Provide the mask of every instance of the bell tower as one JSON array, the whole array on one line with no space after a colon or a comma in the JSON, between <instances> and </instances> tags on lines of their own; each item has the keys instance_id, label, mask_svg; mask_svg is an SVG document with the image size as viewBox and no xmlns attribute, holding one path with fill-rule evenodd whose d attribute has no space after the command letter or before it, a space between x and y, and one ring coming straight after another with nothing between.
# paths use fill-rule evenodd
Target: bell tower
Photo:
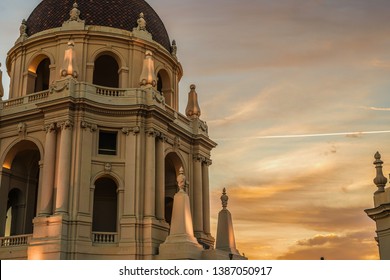
<instances>
[{"instance_id":1,"label":"bell tower","mask_svg":"<svg viewBox=\"0 0 390 280\"><path fill-rule=\"evenodd\" d=\"M210 232L209 167L212 162L210 152L217 144L209 138L207 124L200 119L200 110L194 84L190 89L186 116L179 112L179 82L184 72L178 58L176 41L171 42L162 21L153 9L143 0L96 1L68 0L63 1L43 0L20 26L19 36L7 56L6 67L11 79L9 99L0 101L0 242L0 259L155 259L159 252L159 247L168 236L172 222L173 199L178 189L176 179L183 171L185 175L189 205L193 218L194 237L202 249L212 249L215 241Z\"/></svg>"}]
</instances>

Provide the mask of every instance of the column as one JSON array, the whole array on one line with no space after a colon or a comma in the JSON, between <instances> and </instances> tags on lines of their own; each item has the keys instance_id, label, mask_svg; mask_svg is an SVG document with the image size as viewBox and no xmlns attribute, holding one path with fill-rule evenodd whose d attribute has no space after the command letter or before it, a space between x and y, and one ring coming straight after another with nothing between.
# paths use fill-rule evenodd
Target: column
<instances>
[{"instance_id":1,"label":"column","mask_svg":"<svg viewBox=\"0 0 390 280\"><path fill-rule=\"evenodd\" d=\"M156 216L158 220L165 220L165 161L164 146L165 136L161 134L157 141L156 148Z\"/></svg>"},{"instance_id":2,"label":"column","mask_svg":"<svg viewBox=\"0 0 390 280\"><path fill-rule=\"evenodd\" d=\"M53 123L45 127L46 133L44 153L43 169L42 174L42 185L40 193L40 204L38 212L38 216L50 216L53 212L53 196L55 173L56 145L56 127L54 123Z\"/></svg>"},{"instance_id":3,"label":"column","mask_svg":"<svg viewBox=\"0 0 390 280\"><path fill-rule=\"evenodd\" d=\"M69 189L70 185L71 163L72 135L73 124L68 120L60 124L56 125L61 128L61 133L59 149L58 168L57 190L56 203L56 214L67 213L68 211Z\"/></svg>"},{"instance_id":4,"label":"column","mask_svg":"<svg viewBox=\"0 0 390 280\"><path fill-rule=\"evenodd\" d=\"M153 128L146 130L146 145L145 168L145 181L144 204L144 216L149 217L155 217L155 149L155 142L156 132Z\"/></svg>"},{"instance_id":5,"label":"column","mask_svg":"<svg viewBox=\"0 0 390 280\"><path fill-rule=\"evenodd\" d=\"M203 232L203 215L202 192L202 159L199 155L194 157L194 173L193 187L192 185L194 198L193 200L194 202L194 208L193 206L194 211L193 215L194 219L193 218L194 228L194 232Z\"/></svg>"},{"instance_id":6,"label":"column","mask_svg":"<svg viewBox=\"0 0 390 280\"><path fill-rule=\"evenodd\" d=\"M203 229L205 234L210 234L210 211L209 190L209 165L211 164L211 160L207 160L203 163L202 168L202 183L203 189L202 187L203 201Z\"/></svg>"}]
</instances>

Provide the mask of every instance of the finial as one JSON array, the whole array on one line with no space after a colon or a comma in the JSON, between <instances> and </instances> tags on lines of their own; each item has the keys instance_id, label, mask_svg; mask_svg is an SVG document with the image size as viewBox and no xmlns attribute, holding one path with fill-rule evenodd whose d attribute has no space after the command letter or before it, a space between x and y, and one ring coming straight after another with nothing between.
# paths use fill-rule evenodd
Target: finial
<instances>
[{"instance_id":1,"label":"finial","mask_svg":"<svg viewBox=\"0 0 390 280\"><path fill-rule=\"evenodd\" d=\"M15 43L15 44L21 42L25 41L28 37L27 32L27 21L24 19L23 19L19 28L20 33L18 38L16 42Z\"/></svg>"},{"instance_id":2,"label":"finial","mask_svg":"<svg viewBox=\"0 0 390 280\"><path fill-rule=\"evenodd\" d=\"M0 67L0 101L4 95L4 90L2 82L2 72ZM1 68L1 64L0 62L0 66Z\"/></svg>"},{"instance_id":3,"label":"finial","mask_svg":"<svg viewBox=\"0 0 390 280\"><path fill-rule=\"evenodd\" d=\"M61 76L64 77L71 76L75 78L79 77L78 76L78 70L76 57L76 53L74 49L75 44L72 40L68 42L68 47L65 51L64 59L62 68L61 72Z\"/></svg>"},{"instance_id":4,"label":"finial","mask_svg":"<svg viewBox=\"0 0 390 280\"><path fill-rule=\"evenodd\" d=\"M184 191L185 193L185 186L186 176L184 175L184 171L183 167L180 167L179 171L179 175L177 177L177 181L179 189L179 191Z\"/></svg>"},{"instance_id":5,"label":"finial","mask_svg":"<svg viewBox=\"0 0 390 280\"><path fill-rule=\"evenodd\" d=\"M225 209L227 208L228 200L229 199L226 193L226 188L223 188L222 196L220 198L222 202L222 206L224 210Z\"/></svg>"},{"instance_id":6,"label":"finial","mask_svg":"<svg viewBox=\"0 0 390 280\"><path fill-rule=\"evenodd\" d=\"M376 171L376 176L373 181L378 188L378 189L375 193L383 192L387 182L387 178L383 175L382 167L383 161L381 160L381 156L379 152L376 152L375 156L374 154L375 161L372 163L375 165Z\"/></svg>"},{"instance_id":7,"label":"finial","mask_svg":"<svg viewBox=\"0 0 390 280\"><path fill-rule=\"evenodd\" d=\"M201 113L200 107L198 103L198 96L195 90L197 88L196 87L193 83L190 87L190 91L188 95L188 101L186 109L186 116L191 119L197 119L200 117Z\"/></svg>"},{"instance_id":8,"label":"finial","mask_svg":"<svg viewBox=\"0 0 390 280\"><path fill-rule=\"evenodd\" d=\"M146 20L144 18L144 14L142 11L139 15L139 17L137 21L138 26L137 27L136 29L140 31L143 30L141 31L146 31Z\"/></svg>"},{"instance_id":9,"label":"finial","mask_svg":"<svg viewBox=\"0 0 390 280\"><path fill-rule=\"evenodd\" d=\"M80 10L78 9L78 5L76 0L73 5L73 7L70 12L70 14L69 12L70 17L68 21L68 22L73 21L75 21L80 22L81 20L79 16L80 16Z\"/></svg>"},{"instance_id":10,"label":"finial","mask_svg":"<svg viewBox=\"0 0 390 280\"><path fill-rule=\"evenodd\" d=\"M140 79L140 83L141 87L155 87L157 84L157 78L155 74L154 62L153 57L153 53L150 51L148 49L145 53L145 59L144 59L142 71Z\"/></svg>"},{"instance_id":11,"label":"finial","mask_svg":"<svg viewBox=\"0 0 390 280\"><path fill-rule=\"evenodd\" d=\"M171 49L171 53L175 58L177 54L177 45L175 40L173 40L172 43Z\"/></svg>"}]
</instances>

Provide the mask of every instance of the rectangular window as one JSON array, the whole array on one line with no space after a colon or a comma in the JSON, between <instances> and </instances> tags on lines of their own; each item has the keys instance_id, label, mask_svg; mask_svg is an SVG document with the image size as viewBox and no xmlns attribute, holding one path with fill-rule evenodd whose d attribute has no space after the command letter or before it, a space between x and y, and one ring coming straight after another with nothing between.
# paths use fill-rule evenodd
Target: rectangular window
<instances>
[{"instance_id":1,"label":"rectangular window","mask_svg":"<svg viewBox=\"0 0 390 280\"><path fill-rule=\"evenodd\" d=\"M117 153L117 132L101 131L99 131L99 140L98 153L104 155L116 155Z\"/></svg>"}]
</instances>

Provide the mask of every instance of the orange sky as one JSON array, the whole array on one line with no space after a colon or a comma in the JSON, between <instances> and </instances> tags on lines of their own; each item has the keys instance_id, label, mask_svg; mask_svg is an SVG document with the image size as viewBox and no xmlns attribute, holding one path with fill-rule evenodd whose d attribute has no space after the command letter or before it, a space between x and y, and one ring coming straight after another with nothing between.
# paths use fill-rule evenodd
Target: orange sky
<instances>
[{"instance_id":1,"label":"orange sky","mask_svg":"<svg viewBox=\"0 0 390 280\"><path fill-rule=\"evenodd\" d=\"M176 39L178 46L178 56L184 68L184 76L181 82L181 113L185 108L189 84L196 83L203 119L208 123L210 135L219 145L212 153L213 164L210 171L211 189L212 228L215 236L217 214L221 207L219 198L223 187L228 188L229 208L233 216L238 250L251 259L318 259L323 256L327 259L378 259L378 251L374 240L375 225L362 210L373 206L372 194L376 189L372 181L375 175L373 154L378 150L382 153L385 173L390 171L390 133L358 133L389 130L390 106L389 94L390 84L390 23L388 19L390 0L272 0L200 0L196 1L182 0L148 0L164 22L171 39ZM6 53L18 36L20 23L40 1L15 0L1 2L0 57L3 73Z\"/></svg>"}]
</instances>

